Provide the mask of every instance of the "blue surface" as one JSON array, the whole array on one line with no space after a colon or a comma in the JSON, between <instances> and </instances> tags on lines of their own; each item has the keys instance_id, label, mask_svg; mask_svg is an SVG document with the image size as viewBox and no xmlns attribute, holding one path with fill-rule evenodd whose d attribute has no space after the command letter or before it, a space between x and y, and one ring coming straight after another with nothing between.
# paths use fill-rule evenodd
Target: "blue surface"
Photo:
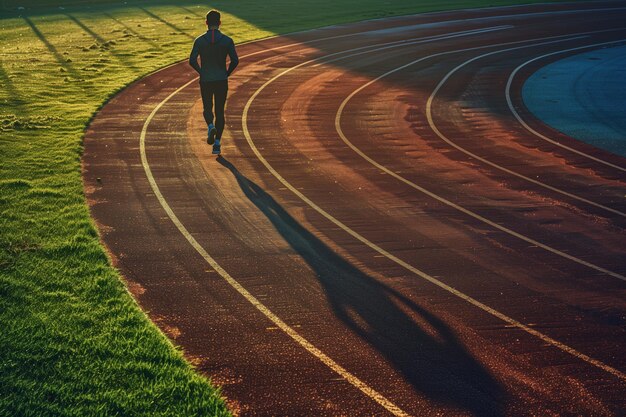
<instances>
[{"instance_id":1,"label":"blue surface","mask_svg":"<svg viewBox=\"0 0 626 417\"><path fill-rule=\"evenodd\" d=\"M588 52L563 59L540 69L527 80L522 89L523 100L532 113L547 124L564 133L577 139L626 157L626 46L619 46Z\"/></svg>"}]
</instances>

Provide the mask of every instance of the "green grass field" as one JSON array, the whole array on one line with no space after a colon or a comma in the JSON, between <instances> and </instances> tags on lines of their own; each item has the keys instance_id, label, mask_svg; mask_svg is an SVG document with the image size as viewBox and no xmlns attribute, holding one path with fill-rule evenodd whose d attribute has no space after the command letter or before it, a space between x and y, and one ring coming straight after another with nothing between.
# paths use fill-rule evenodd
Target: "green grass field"
<instances>
[{"instance_id":1,"label":"green grass field","mask_svg":"<svg viewBox=\"0 0 626 417\"><path fill-rule=\"evenodd\" d=\"M203 16L211 6L222 10L223 30L238 42L337 23L441 9L521 3L517 1L475 0L445 2L409 0L319 0L315 2L237 0L205 4L190 2L132 2L24 0L20 2L3 1L0 17L0 410L1 416L92 415L228 415L228 410L209 381L195 372L182 355L145 316L128 293L101 246L87 207L81 180L81 141L86 124L107 98L140 76L188 56L192 39L204 31Z\"/></svg>"}]
</instances>

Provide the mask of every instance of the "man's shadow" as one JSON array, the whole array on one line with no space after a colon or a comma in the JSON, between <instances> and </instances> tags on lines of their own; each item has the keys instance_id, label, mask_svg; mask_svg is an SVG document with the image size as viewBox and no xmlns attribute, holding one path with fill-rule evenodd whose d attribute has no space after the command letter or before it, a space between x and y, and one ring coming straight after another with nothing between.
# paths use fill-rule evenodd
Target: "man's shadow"
<instances>
[{"instance_id":1,"label":"man's shadow","mask_svg":"<svg viewBox=\"0 0 626 417\"><path fill-rule=\"evenodd\" d=\"M309 266L315 273L325 292L336 316L344 322L350 329L383 355L406 379L416 391L439 403L448 404L476 415L502 416L507 395L502 386L465 349L445 323L403 295L367 275L342 258L302 226L268 194L256 184L240 173L236 167L223 157L218 157L218 162L233 174L246 197L266 216L291 247ZM401 309L400 304L430 326L430 332L423 329Z\"/></svg>"}]
</instances>

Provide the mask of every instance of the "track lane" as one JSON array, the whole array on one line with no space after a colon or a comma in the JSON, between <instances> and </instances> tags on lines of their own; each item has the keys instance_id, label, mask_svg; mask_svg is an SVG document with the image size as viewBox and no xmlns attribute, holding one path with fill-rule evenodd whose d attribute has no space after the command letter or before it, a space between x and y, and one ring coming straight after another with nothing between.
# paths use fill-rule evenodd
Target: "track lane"
<instances>
[{"instance_id":1,"label":"track lane","mask_svg":"<svg viewBox=\"0 0 626 417\"><path fill-rule=\"evenodd\" d=\"M170 188L174 185L169 181L173 181L177 178L184 178L191 175L185 170L190 169L190 161L191 157L188 155L181 159L172 159L171 164L172 168L177 167L176 176L172 170L172 173L161 171L160 165L166 163L168 159L163 159L159 156L161 152L165 151L169 147L174 146L172 142L164 138L159 142L161 134L156 136L153 136L150 142L156 148L151 148L155 152L154 157L156 157L157 163L159 167L159 174L161 179L165 179L165 183L164 183L169 190L168 192L171 193L174 191ZM156 122L158 127L157 130L158 132L162 132L168 129L172 129L170 133L171 133L171 139L180 135L180 126L174 124L174 126L170 126L173 120L175 120L175 115L180 114L180 110L184 108L184 104L189 102L195 99L195 92L190 88L190 92L178 106L174 108L167 111L162 120L157 120ZM266 176L261 175L257 168L252 168L246 169L241 167L246 167L251 162L244 158L245 159L236 159L236 163L234 165L241 171L247 172L247 176L254 178L257 183L266 185L271 187L271 189L275 189L271 182ZM215 186L224 185L218 180L223 180L226 178L231 177L231 182L227 182L226 184L232 184L228 187L236 186L232 182L233 174L228 170L224 170L220 171L220 167L214 164L212 165L204 165L205 170L208 166L208 172L214 176L218 176L218 178L208 178L208 181ZM241 265L238 266L238 262L229 259L232 255L232 251L230 257L228 254L232 247L228 246L228 250L224 249L223 248L224 252L220 251L219 244L217 248L209 239L208 242L204 236L203 239L203 244L212 249L211 254L215 250L217 250L218 255L221 259L225 257L226 260L232 268L237 268L242 269ZM418 403L413 395L406 395L405 391L402 395L401 393L402 391L395 393L394 397L399 399L404 397L406 399L402 400L409 403L409 409L414 413L418 412L419 408L415 408L417 403ZM211 189L211 187L206 187L198 185L194 185L194 187L200 187L206 195L207 202L208 206L205 207L211 207L211 204L219 203L223 199L217 198L212 198L210 194L215 193ZM537 407L536 410L547 410L543 407L555 407L556 405L549 402L544 394L539 396L544 400L540 401L530 401L533 407ZM180 210L182 210L187 219L191 221L195 228L196 226L193 222L193 214L189 218L190 214L186 212L189 211L188 204L190 203L182 200L179 201L177 198L173 198ZM558 397L562 399L557 401L556 400L556 404L564 404L563 402L565 398L569 398L570 392L574 398L576 396L569 390L565 390L568 392L564 394L557 394L560 389L554 388L556 389L551 389L551 394L556 398ZM209 218L202 218L209 223L213 221L211 216L214 216L224 222L228 221L228 216L222 214L221 215L219 211L211 210L211 215ZM319 224L320 224L319 220L313 221L313 224L310 224L306 221L307 217L297 216L300 222L302 221L314 230L320 227ZM421 388L417 391L421 391L423 393L427 393L426 398L425 398L428 403L430 398L431 399L435 397L434 393L430 391L424 386L417 385ZM538 380L542 380L546 381L550 380L549 374L556 371L555 367L551 369L548 373L541 376L536 374L531 378L538 378ZM281 197L280 201L285 204L285 207L290 207L297 212L300 210L297 203L291 202L291 204L287 204L284 198ZM467 342L467 344L473 346L477 346L476 341L476 336L468 336L466 332L462 330L464 343L467 337L474 340L474 342ZM182 152L188 147L186 139L180 143L176 145L176 149L180 149L180 154L184 153ZM460 400L456 403L458 407L460 403L461 410L466 409L464 410L473 409L467 404L472 404L472 402L468 403ZM520 388L519 386L516 388L507 387L515 393L514 397L519 399L520 392ZM349 252L353 253L358 253L358 250L354 250L352 245L346 242L342 247L350 248ZM560 378L554 378L548 385L556 387L559 384L556 382ZM499 367L492 364L494 372L495 372L499 375L504 375L507 373L501 374L502 370L495 370ZM241 396L245 398L247 396L236 390L233 391L234 387L230 386L232 387L227 389L227 392L239 392ZM598 406L598 402L594 400L591 403L598 407L597 410L608 410L599 405ZM523 367L524 371L521 372L527 374L533 374L533 372L527 367ZM434 410L440 407L445 407L440 409L448 409L446 405L439 404L430 410ZM276 289L281 286L276 282L270 281L272 286ZM215 162L205 157L207 156L205 154L204 156L206 160L203 160L203 163L207 163ZM191 180L191 176L184 181L190 181L190 184L195 184L194 181L199 181L199 178L193 181ZM356 407L357 402L355 397L351 396L351 394L345 393L350 396ZM231 224L230 226L233 227L232 232L238 232L237 228ZM313 332L315 338L319 338L319 332ZM238 149L230 148L226 149L230 149L229 152L239 151ZM406 374L404 377L397 375L396 378L402 379L407 378ZM244 212L248 213L246 210L250 210L253 211L254 207L248 207ZM446 316L442 311L438 311L437 314ZM233 103L233 107L237 108L236 99ZM248 273L257 274L259 273L252 270ZM576 407L580 407L580 405L574 405L572 410L576 409ZM328 348L333 350L332 344L329 344ZM481 357L481 362L489 361ZM459 307L456 306L452 309L458 311ZM191 138L194 139L194 134L195 133L191 132ZM246 197L240 197L245 203ZM514 400L511 404L516 404L518 400ZM172 198L172 196L176 196L178 192L176 193L167 198ZM450 320L455 321L448 317L447 316L446 321ZM311 328L302 331L310 332ZM459 327L454 328L462 328L466 325L464 324ZM372 379L373 375L369 375L368 379ZM397 367L400 365L396 364L391 367ZM244 149L241 149L242 152L248 152ZM284 300L278 303L279 307ZM204 235L201 231L199 237ZM421 409L422 414L426 409ZM263 241L263 239L258 240L259 243ZM459 326L460 324L459 322L454 326ZM341 248L337 248L338 251L341 251ZM232 98L238 94L234 92L234 96ZM382 349L379 345L377 349ZM502 352L501 354L507 355L506 353ZM342 360L347 360L347 358L342 358ZM474 411L481 409L479 407L478 409L474 409ZM351 333L348 329L347 334ZM196 110L196 119L198 114ZM196 135L195 139L199 139ZM239 263L242 259L238 259ZM437 294L436 290L433 294ZM476 353L476 349L472 350ZM337 409L333 409L336 413ZM252 81L253 84L257 81ZM394 269L389 269L390 272ZM408 289L403 289L404 292ZM455 302L450 305L455 305ZM235 132L236 128L232 130ZM278 297L282 300L284 298ZM289 201L288 197L286 201ZM324 238L321 235L320 238ZM212 283L213 286L216 283ZM289 286L285 287L289 289ZM340 328L341 326L340 322L339 324ZM375 379L373 383L376 383ZM303 398L299 400L305 400ZM315 279L313 276L314 281L315 283ZM332 410L330 413L333 414ZM564 405L559 405L560 407ZM368 409L365 408L361 410ZM580 410L582 408L577 408ZM242 208L240 207L236 205L237 207ZM219 349L216 351L219 352ZM327 232L331 232L327 230ZM545 404L552 404L548 405Z\"/></svg>"},{"instance_id":2,"label":"track lane","mask_svg":"<svg viewBox=\"0 0 626 417\"><path fill-rule=\"evenodd\" d=\"M147 117L140 135L140 149L141 161L152 190L161 205L178 230L205 261L233 288L268 319L308 352L323 363L340 376L395 416L402 417L409 415L393 403L336 362L306 339L299 333L269 309L266 305L253 295L224 269L204 248L192 235L174 212L163 195L153 175L147 158L145 141L150 122L165 103L189 84L185 84L173 92L157 105ZM242 59L248 57L244 55Z\"/></svg>"}]
</instances>

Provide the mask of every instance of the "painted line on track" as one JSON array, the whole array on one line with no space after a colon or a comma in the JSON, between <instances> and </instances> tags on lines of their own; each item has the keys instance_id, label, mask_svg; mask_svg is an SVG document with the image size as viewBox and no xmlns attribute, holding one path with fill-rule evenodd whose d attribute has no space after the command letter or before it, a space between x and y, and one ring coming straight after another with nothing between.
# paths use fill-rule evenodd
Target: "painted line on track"
<instances>
[{"instance_id":1,"label":"painted line on track","mask_svg":"<svg viewBox=\"0 0 626 417\"><path fill-rule=\"evenodd\" d=\"M529 60L520 65L513 71L508 79L505 90L505 94L508 106L513 115L520 124L528 131L539 138L562 148L594 161L621 171L626 171L626 167L623 167L593 156L586 153L570 147L548 137L535 130L524 121L515 108L512 101L510 92L514 79L521 69L531 63L550 56L590 48L597 47L614 43L624 42L626 39L600 43L573 48L566 49L542 55Z\"/></svg>"},{"instance_id":2,"label":"painted line on track","mask_svg":"<svg viewBox=\"0 0 626 417\"><path fill-rule=\"evenodd\" d=\"M281 72L269 80L256 90L244 107L242 118L243 133L249 145L256 156L274 177L299 198L324 217L360 242L409 271L482 310L515 327L522 330L559 349L577 358L613 375L622 380L626 380L626 374L602 362L580 352L490 307L454 288L420 270L404 261L372 242L337 219L315 203L298 190L275 170L259 151L251 137L248 127L247 116L252 103L265 88L277 79L294 70L317 60L313 59L299 64ZM523 42L531 42L531 40Z\"/></svg>"},{"instance_id":3,"label":"painted line on track","mask_svg":"<svg viewBox=\"0 0 626 417\"><path fill-rule=\"evenodd\" d=\"M433 118L432 108L435 97L452 75L465 66L480 59L490 56L498 54L540 45L542 44L537 44L504 49L483 54L472 58L455 67L441 80L432 93L427 101L426 108L426 114L429 125L433 131L438 137L451 146L469 156L481 162L506 173L541 187L587 204L604 210L626 218L626 213L620 211L560 189L524 175L479 156L454 142L441 132L436 125ZM624 39L618 41L623 43Z\"/></svg>"},{"instance_id":4,"label":"painted line on track","mask_svg":"<svg viewBox=\"0 0 626 417\"><path fill-rule=\"evenodd\" d=\"M429 37L413 38L400 41L390 42L386 42L352 49L349 51L355 51L365 49L370 49L382 45L386 45L386 46L370 50L363 51L340 56L329 60L325 59L318 59L316 64L309 66L312 68L338 61L373 52L378 52L383 50L406 46L413 45L417 43L424 43L433 40L445 40L465 36L483 34L490 32L515 28L511 25L501 25L503 26L498 26L451 33Z\"/></svg>"}]
</instances>

